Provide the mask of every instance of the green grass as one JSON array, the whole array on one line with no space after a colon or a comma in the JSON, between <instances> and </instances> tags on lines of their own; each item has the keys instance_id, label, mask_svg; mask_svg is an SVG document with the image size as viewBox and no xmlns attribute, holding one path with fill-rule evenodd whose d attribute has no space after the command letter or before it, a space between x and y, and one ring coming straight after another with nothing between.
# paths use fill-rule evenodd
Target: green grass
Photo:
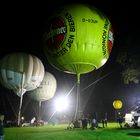
<instances>
[{"instance_id":1,"label":"green grass","mask_svg":"<svg viewBox=\"0 0 140 140\"><path fill-rule=\"evenodd\" d=\"M70 130L66 130L67 126L68 125L57 125L53 126L51 125L40 127L33 127L15 128L5 128L5 140L140 140L140 129L128 129L126 128L120 129L118 124L116 123L109 123L108 126L108 128L99 128L95 130L89 130L91 129L84 130L80 129Z\"/></svg>"}]
</instances>

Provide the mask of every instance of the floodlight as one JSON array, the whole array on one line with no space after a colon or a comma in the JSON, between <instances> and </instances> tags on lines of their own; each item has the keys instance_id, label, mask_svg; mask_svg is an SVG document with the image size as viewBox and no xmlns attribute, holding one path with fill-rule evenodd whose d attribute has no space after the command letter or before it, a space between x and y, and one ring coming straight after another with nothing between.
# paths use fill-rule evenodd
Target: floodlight
<instances>
[{"instance_id":1,"label":"floodlight","mask_svg":"<svg viewBox=\"0 0 140 140\"><path fill-rule=\"evenodd\" d=\"M60 97L56 99L55 102L55 107L56 111L60 111L59 112L63 111L67 109L69 105L68 98L66 97Z\"/></svg>"}]
</instances>

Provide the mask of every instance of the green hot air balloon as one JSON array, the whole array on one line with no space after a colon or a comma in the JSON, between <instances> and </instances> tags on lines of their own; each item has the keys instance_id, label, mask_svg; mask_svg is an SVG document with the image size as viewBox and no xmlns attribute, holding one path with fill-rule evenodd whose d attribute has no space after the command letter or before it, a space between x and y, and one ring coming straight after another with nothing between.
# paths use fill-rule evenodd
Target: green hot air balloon
<instances>
[{"instance_id":1,"label":"green hot air balloon","mask_svg":"<svg viewBox=\"0 0 140 140\"><path fill-rule=\"evenodd\" d=\"M77 74L77 86L80 82L80 74L83 74L88 73L99 68L105 64L108 59L112 49L113 41L113 32L110 21L109 20L101 11L94 7L89 5L76 3L77 4L71 4L65 5L59 8L48 18L48 20L45 31L43 35L43 48L47 58L51 65L58 69L67 73Z\"/></svg>"},{"instance_id":2,"label":"green hot air balloon","mask_svg":"<svg viewBox=\"0 0 140 140\"><path fill-rule=\"evenodd\" d=\"M113 106L115 110L115 119L117 119L120 115L120 110L123 106L123 104L122 100L118 99L117 99L113 101Z\"/></svg>"},{"instance_id":3,"label":"green hot air balloon","mask_svg":"<svg viewBox=\"0 0 140 140\"><path fill-rule=\"evenodd\" d=\"M114 100L113 103L113 107L116 109L121 109L123 105L122 101L120 100Z\"/></svg>"}]
</instances>

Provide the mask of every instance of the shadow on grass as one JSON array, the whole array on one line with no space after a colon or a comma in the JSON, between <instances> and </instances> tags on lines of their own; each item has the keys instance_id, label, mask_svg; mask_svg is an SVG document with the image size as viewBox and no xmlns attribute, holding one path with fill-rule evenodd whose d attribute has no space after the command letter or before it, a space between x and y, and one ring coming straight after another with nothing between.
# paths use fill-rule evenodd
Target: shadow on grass
<instances>
[{"instance_id":1,"label":"shadow on grass","mask_svg":"<svg viewBox=\"0 0 140 140\"><path fill-rule=\"evenodd\" d=\"M128 135L133 136L140 136L140 133L128 133Z\"/></svg>"}]
</instances>

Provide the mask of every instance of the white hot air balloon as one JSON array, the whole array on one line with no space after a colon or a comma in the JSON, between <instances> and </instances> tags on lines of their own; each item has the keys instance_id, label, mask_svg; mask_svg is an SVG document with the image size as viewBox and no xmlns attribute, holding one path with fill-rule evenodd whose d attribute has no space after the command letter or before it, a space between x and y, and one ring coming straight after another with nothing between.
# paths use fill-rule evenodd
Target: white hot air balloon
<instances>
[{"instance_id":1,"label":"white hot air balloon","mask_svg":"<svg viewBox=\"0 0 140 140\"><path fill-rule=\"evenodd\" d=\"M45 101L50 99L54 97L56 90L57 86L57 82L55 77L49 72L45 72L45 74L44 78L39 87L34 90L30 91L29 90L28 96L32 99L39 102L39 113L38 117L40 120L40 110L42 101Z\"/></svg>"},{"instance_id":2,"label":"white hot air balloon","mask_svg":"<svg viewBox=\"0 0 140 140\"><path fill-rule=\"evenodd\" d=\"M0 64L0 82L4 87L13 91L14 93L20 97L20 103L18 117L18 125L20 125L20 118L22 103L23 96L26 91L28 91L36 89L41 83L44 77L45 71L44 66L41 61L40 59L35 56L30 54L17 52L18 53L12 53L8 54L1 59Z\"/></svg>"}]
</instances>

